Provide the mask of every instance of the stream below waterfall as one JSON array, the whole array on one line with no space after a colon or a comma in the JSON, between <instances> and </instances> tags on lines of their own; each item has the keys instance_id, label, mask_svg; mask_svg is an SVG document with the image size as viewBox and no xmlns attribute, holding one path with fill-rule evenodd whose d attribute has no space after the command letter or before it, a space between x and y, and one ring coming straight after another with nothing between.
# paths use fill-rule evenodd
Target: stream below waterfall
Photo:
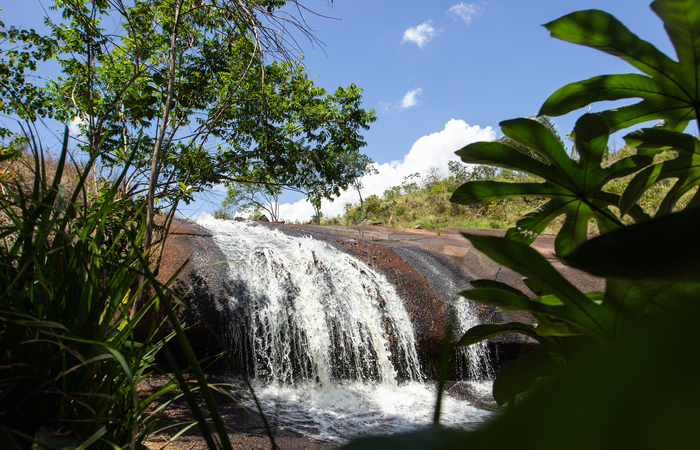
<instances>
[{"instance_id":1,"label":"stream below waterfall","mask_svg":"<svg viewBox=\"0 0 700 450\"><path fill-rule=\"evenodd\" d=\"M196 222L212 232L214 240L226 257L230 274L228 302L223 313L232 322L226 336L239 361L251 376L255 392L266 416L274 424L324 441L342 443L359 436L410 431L431 425L436 398L435 382L425 378L421 371L412 323L400 297L385 277L357 259L325 242L308 237L291 236L277 229L248 222L222 221L205 214ZM492 413L448 392L443 399L441 423L449 427L471 428L487 419ZM465 380L470 396L488 398L492 382ZM474 324L466 305L456 306L460 329ZM466 355L472 368L464 371L468 374L481 370L486 361L484 355Z\"/></svg>"}]
</instances>

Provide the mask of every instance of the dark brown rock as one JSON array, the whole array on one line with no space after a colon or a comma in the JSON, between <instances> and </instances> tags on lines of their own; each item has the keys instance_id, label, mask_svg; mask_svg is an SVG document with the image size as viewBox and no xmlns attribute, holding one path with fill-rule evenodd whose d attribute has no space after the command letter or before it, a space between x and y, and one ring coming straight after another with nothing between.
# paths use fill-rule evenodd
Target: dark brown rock
<instances>
[{"instance_id":1,"label":"dark brown rock","mask_svg":"<svg viewBox=\"0 0 700 450\"><path fill-rule=\"evenodd\" d=\"M339 247L347 249L356 257L387 277L402 298L415 329L419 356L424 357L435 357L440 355L441 347L446 335L449 304L440 298L430 285L428 281L395 252L389 248L362 242L339 240L334 243Z\"/></svg>"},{"instance_id":2,"label":"dark brown rock","mask_svg":"<svg viewBox=\"0 0 700 450\"><path fill-rule=\"evenodd\" d=\"M224 264L216 264L226 259L224 255L212 239L212 235L205 229L191 222L174 221L167 238L163 244L162 258L159 265L155 270L157 281L164 285L179 271L178 275L165 291L166 299L173 308L180 324L184 326L190 341L198 354L203 355L216 348L215 340L207 329L207 324L214 330L220 330L225 312L228 272L228 266ZM142 338L156 316L150 314L137 330L137 338ZM152 286L147 284L144 288L144 298L149 299L156 294ZM163 337L172 331L172 326L166 321L158 336ZM164 312L160 311L156 317L160 322L165 318Z\"/></svg>"}]
</instances>

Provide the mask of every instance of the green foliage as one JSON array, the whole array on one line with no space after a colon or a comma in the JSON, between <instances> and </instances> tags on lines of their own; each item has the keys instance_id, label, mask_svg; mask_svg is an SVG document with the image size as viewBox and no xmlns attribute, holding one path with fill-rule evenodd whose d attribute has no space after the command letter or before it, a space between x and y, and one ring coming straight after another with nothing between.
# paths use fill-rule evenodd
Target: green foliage
<instances>
[{"instance_id":1,"label":"green foliage","mask_svg":"<svg viewBox=\"0 0 700 450\"><path fill-rule=\"evenodd\" d=\"M43 444L56 448L142 448L143 441L157 430L157 419L170 404L182 395L188 400L204 437L211 447L215 446L209 424L213 424L222 448L231 448L202 370L169 303L160 301L166 288L155 281L141 247L145 232L142 209L122 193L121 186L128 167L113 181L101 180L102 186L97 195L90 197L84 188L88 179L94 177L94 158L76 169L79 180L66 182L68 134L66 130L62 153L55 161L47 162L38 143L32 145L31 160L33 164L30 180L11 177L0 179L0 266L0 362L0 440L11 449ZM175 377L146 398L139 396L136 385L159 368L154 363L156 353L163 352L172 360L163 340L154 338L160 327L159 321L145 320L147 310L158 316L158 304L174 331L166 340L175 337L183 352L212 418L206 419L173 360L171 368ZM142 275L157 293L135 315L130 316L130 309L141 288L138 281ZM15 151L1 152L0 164L19 156ZM159 397L177 389L182 393L164 401ZM143 342L133 340L138 326Z\"/></svg>"},{"instance_id":2,"label":"green foliage","mask_svg":"<svg viewBox=\"0 0 700 450\"><path fill-rule=\"evenodd\" d=\"M601 236L582 245L562 259L567 264L597 276L635 281L656 282L700 282L700 260L697 256L700 252L700 242L696 239L689 239L693 234L697 225L700 221L700 209L694 208L636 225L623 230L617 230Z\"/></svg>"},{"instance_id":3,"label":"green foliage","mask_svg":"<svg viewBox=\"0 0 700 450\"><path fill-rule=\"evenodd\" d=\"M329 95L309 81L299 62L267 64L261 52L276 51L275 60L295 60L285 46L288 26L313 39L302 23L286 12L283 20L264 21L287 1L267 0L203 2L199 0L109 2L105 0L54 0L52 10L60 12L61 20L47 22L51 36L0 26L0 112L18 120L51 117L67 122L80 119L81 136L76 154L86 155L88 163L75 165L80 178L76 187L69 190L61 176L67 163L67 137L54 175L48 176L39 142L34 144L34 170L28 183L17 182L10 165L2 168L0 201L2 250L0 254L0 332L3 358L0 367L0 440L30 446L33 438L62 447L137 448L155 425L145 408L159 395L140 400L134 386L153 369L153 356L161 344L149 341L159 324L140 324L150 330L147 342L133 342L133 331L148 309L156 303L169 320L212 419L205 417L175 364L175 378L164 390L180 387L210 447L231 448L205 378L169 303L162 301L164 287L155 282L147 261L150 237L154 202L163 210L191 200L195 192L225 179L289 185L309 192L317 203L345 188L369 160L358 152L364 144L361 133L376 117L360 108L362 90L353 84ZM51 57L61 66L61 75L38 87L28 82L41 63ZM94 193L86 188L86 179L96 165L113 169L119 176ZM142 306L138 293L143 281L150 283L158 295ZM0 150L0 164L18 155L15 147ZM141 221L144 196L148 204L145 231ZM213 424L220 443L215 442L208 424ZM3 127L0 137L10 136Z\"/></svg>"},{"instance_id":4,"label":"green foliage","mask_svg":"<svg viewBox=\"0 0 700 450\"><path fill-rule=\"evenodd\" d=\"M23 30L12 27L8 28L0 20L0 113L11 116L16 116L22 119L33 121L39 116L52 116L53 104L45 98L45 93L41 86L37 86L27 81L28 72L35 72L38 64L52 57L56 43L52 38L40 35L33 30ZM6 138L10 136L10 132L4 127L0 127L0 138ZM11 44L6 49L2 48L7 44Z\"/></svg>"},{"instance_id":5,"label":"green foliage","mask_svg":"<svg viewBox=\"0 0 700 450\"><path fill-rule=\"evenodd\" d=\"M538 355L530 357L532 363L522 364L520 371L525 383L513 380L508 370L505 380L497 379L495 386L509 386L499 400L512 402L516 395L553 367L567 367L561 361L567 362L584 348L590 348L595 341L597 348L613 345L625 339L647 315L674 315L697 293L697 250L691 237L699 219L694 209L666 216L681 197L697 185L694 158L697 138L677 132L660 129L639 130L626 136L627 143L639 146L639 157L627 156L606 167L601 165L608 138L607 126L594 116L584 115L575 128L576 147L581 159L576 164L587 169L584 175L568 170L581 187L575 197L584 200L612 178L628 175L651 162L651 158L668 149L678 152L678 158L664 160L643 170L633 177L622 196L611 197L607 206L619 206L622 212L633 212L643 192L660 180L673 177L680 179L667 193L659 208L656 219L621 228L622 222L615 223L615 230L587 242L584 238L572 239L569 245L557 247L557 253L564 262L607 279L606 292L583 295L564 280L550 264L529 247L505 239L467 236L476 247L496 261L525 276L537 297L533 298L502 285L489 284L461 294L469 298L509 309L528 311L538 320L538 326L517 330L510 324L472 329L463 340L466 344L487 338L499 331L517 331L536 338L542 343L541 356L554 356L559 364L544 364ZM547 158L550 164L543 169L533 158L511 164L550 180L549 169L562 166L563 154L557 160L551 151L537 151L544 145L530 145L536 139L516 139ZM590 14L575 13L553 23L560 34L568 26L577 33L589 25ZM655 11L682 7L681 1L655 1ZM616 35L601 37L596 30L588 30L591 34L581 41L616 39ZM499 165L505 160L505 153L494 158ZM516 184L515 193L531 192ZM569 232L565 223L557 238ZM694 27L700 27L700 17L696 17ZM617 117L612 111L606 118ZM471 152L462 150L470 158ZM566 185L561 178L558 185ZM635 217L645 218L636 212Z\"/></svg>"},{"instance_id":6,"label":"green foliage","mask_svg":"<svg viewBox=\"0 0 700 450\"><path fill-rule=\"evenodd\" d=\"M231 211L247 212L251 214L257 213L258 218L262 213L259 212L263 210L268 214L270 221L279 221L279 215L278 211L279 203L278 198L281 192L280 187L272 185L230 182L227 185L227 195L222 205L222 211Z\"/></svg>"},{"instance_id":7,"label":"green foliage","mask_svg":"<svg viewBox=\"0 0 700 450\"><path fill-rule=\"evenodd\" d=\"M456 152L467 163L486 163L500 167L526 172L542 178L545 182L519 182L475 181L466 183L456 190L451 201L467 205L495 201L514 196L536 196L549 197L549 201L521 218L507 233L508 238L530 244L547 227L552 220L561 215L566 217L555 241L555 249L558 255L567 254L587 238L589 220L596 219L600 230L605 231L616 228L622 224L619 218L608 208L619 204L619 196L602 190L610 180L628 175L651 163L652 157L634 155L623 158L608 167L602 167L603 158L607 149L608 129L604 122L595 115L585 115L577 122L575 130L578 161L569 157L560 139L538 121L531 119L516 119L502 122L501 127L506 136L531 150L539 158L535 158L514 147L498 142L479 142L471 144ZM646 218L641 208L637 207L628 211L638 220Z\"/></svg>"},{"instance_id":8,"label":"green foliage","mask_svg":"<svg viewBox=\"0 0 700 450\"><path fill-rule=\"evenodd\" d=\"M671 212L682 197L700 184L700 142L696 137L686 134L654 128L638 130L627 135L625 139L629 145L637 147L639 152L655 156L666 150L671 150L677 152L677 158L663 161L647 168L639 173L630 181L621 198L620 208L624 212L638 202L643 193L663 181L673 179L677 180L666 194L660 204L656 215L661 216ZM696 206L700 200L699 196L695 195L686 206Z\"/></svg>"},{"instance_id":9,"label":"green foliage","mask_svg":"<svg viewBox=\"0 0 700 450\"><path fill-rule=\"evenodd\" d=\"M138 398L135 386L152 367L154 355L161 344L142 345L133 341L132 333L142 314L130 321L127 310L134 298L140 258L139 247L144 231L137 211L119 218L119 225L115 227L113 214L124 201L119 192L120 178L90 203L76 204L74 200L83 187L91 165L83 172L75 192L67 192L61 182L67 155L67 131L63 149L52 179L45 176L47 171L40 150L34 146L34 179L28 191L19 182L3 181L0 211L5 220L0 232L3 243L0 250L0 338L3 342L0 375L1 421L6 430L20 440L42 432L48 440L59 430L73 441L87 446L92 442L119 444L141 442L153 427L144 411L148 404Z\"/></svg>"},{"instance_id":10,"label":"green foliage","mask_svg":"<svg viewBox=\"0 0 700 450\"><path fill-rule=\"evenodd\" d=\"M642 102L600 113L612 132L643 122L655 119L664 119L663 128L675 131L683 131L690 120L700 118L700 73L697 69L700 62L700 17L695 0L659 0L652 3L651 8L662 20L679 60L674 61L647 42L640 39L611 15L601 11L593 10L575 12L544 25L554 37L570 42L594 48L621 58L644 74L604 75L566 85L550 96L540 110L540 114L556 116L570 112L598 101L642 98Z\"/></svg>"},{"instance_id":11,"label":"green foliage","mask_svg":"<svg viewBox=\"0 0 700 450\"><path fill-rule=\"evenodd\" d=\"M216 158L216 170L234 182L250 182L267 185L261 190L289 189L306 194L308 198L333 199L365 173L373 161L359 152L366 145L360 132L369 128L369 124L377 120L373 110L367 111L361 108L362 89L353 84L345 88L339 87L331 94L321 87L315 86L299 62L276 62L265 67L265 76L261 76L262 66L255 65L255 72L247 77L245 87L235 94L235 100L221 117L222 127L217 133L229 144Z\"/></svg>"},{"instance_id":12,"label":"green foliage","mask_svg":"<svg viewBox=\"0 0 700 450\"><path fill-rule=\"evenodd\" d=\"M362 200L360 205L346 204L342 219L348 224L357 224L370 217L391 226L407 228L419 225L425 228L496 228L503 229L513 225L518 218L526 212L542 203L542 199L530 196L521 198L508 199L482 205L462 206L449 201L450 194L454 192L463 181L474 180L496 180L531 179L525 174L505 169L499 170L495 168L480 164L468 166L458 161L448 161L449 174L445 176L436 169L430 170L423 175L419 173L408 175L400 185L387 188L382 196L372 195ZM547 231L551 232L559 227L555 222Z\"/></svg>"},{"instance_id":13,"label":"green foliage","mask_svg":"<svg viewBox=\"0 0 700 450\"><path fill-rule=\"evenodd\" d=\"M369 450L395 448L408 449L442 449L451 448L489 450L517 448L526 450L595 449L613 450L623 448L654 450L661 448L692 448L699 439L697 402L700 398L695 377L700 367L698 359L688 356L694 353L695 322L699 312L695 301L677 317L638 321L626 340L613 347L598 348L578 353L571 363L576 369L562 373L539 384L536 390L503 413L497 415L473 432L434 427L405 434L359 439L342 448L349 450Z\"/></svg>"}]
</instances>

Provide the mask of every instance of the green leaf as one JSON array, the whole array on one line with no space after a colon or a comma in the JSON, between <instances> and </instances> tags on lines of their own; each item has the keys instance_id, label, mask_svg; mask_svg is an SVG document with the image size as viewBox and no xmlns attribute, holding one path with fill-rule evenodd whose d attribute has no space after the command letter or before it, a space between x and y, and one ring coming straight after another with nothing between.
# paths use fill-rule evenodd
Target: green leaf
<instances>
[{"instance_id":1,"label":"green leaf","mask_svg":"<svg viewBox=\"0 0 700 450\"><path fill-rule=\"evenodd\" d=\"M622 195L620 206L621 210L625 212L635 205L644 192L660 181L667 179L677 179L660 204L656 215L659 216L671 213L680 198L692 189L700 184L700 140L690 135L656 128L646 128L631 133L624 137L628 145L637 147L641 151L655 153L665 150L673 150L678 152L677 158L659 163L646 168L639 173L632 179Z\"/></svg>"},{"instance_id":2,"label":"green leaf","mask_svg":"<svg viewBox=\"0 0 700 450\"><path fill-rule=\"evenodd\" d=\"M700 227L700 208L693 208L616 230L592 239L561 260L567 264L596 276L643 282L669 282L673 283L700 282L700 239L697 234Z\"/></svg>"},{"instance_id":3,"label":"green leaf","mask_svg":"<svg viewBox=\"0 0 700 450\"><path fill-rule=\"evenodd\" d=\"M677 316L682 313L687 303L691 302L695 303L700 297L700 283L689 283L687 284L675 284L666 289L654 298L647 305L644 312L651 315L660 316Z\"/></svg>"},{"instance_id":4,"label":"green leaf","mask_svg":"<svg viewBox=\"0 0 700 450\"><path fill-rule=\"evenodd\" d=\"M442 427L432 427L430 428L410 433L400 434L389 436L380 436L368 437L357 439L346 445L340 448L343 450L385 450L389 449L418 450L438 450L452 448L465 448L465 444L471 441L471 433L464 431L451 429L447 429Z\"/></svg>"},{"instance_id":5,"label":"green leaf","mask_svg":"<svg viewBox=\"0 0 700 450\"><path fill-rule=\"evenodd\" d=\"M545 323L538 326L536 331L539 336L544 337L550 336L557 337L561 337L576 336L581 334L571 328L568 324L561 322L553 322L549 323Z\"/></svg>"},{"instance_id":6,"label":"green leaf","mask_svg":"<svg viewBox=\"0 0 700 450\"><path fill-rule=\"evenodd\" d=\"M530 300L532 301L543 304L543 305L558 306L563 305L563 302L555 296L553 295L544 295L537 297Z\"/></svg>"},{"instance_id":7,"label":"green leaf","mask_svg":"<svg viewBox=\"0 0 700 450\"><path fill-rule=\"evenodd\" d=\"M668 289L670 285L661 283L633 283L625 281L612 279L607 279L603 300L605 307L612 308L615 314L618 318L623 315L638 315L643 313L650 302L660 293Z\"/></svg>"},{"instance_id":8,"label":"green leaf","mask_svg":"<svg viewBox=\"0 0 700 450\"><path fill-rule=\"evenodd\" d=\"M598 101L642 98L639 103L606 111L600 114L613 132L647 120L663 119L665 128L682 132L689 121L697 117L700 103L700 73L697 69L700 62L700 17L695 0L657 0L650 5L663 22L679 58L677 62L668 57L651 44L636 36L613 16L598 10L578 11L544 25L555 38L597 49L621 58L643 73L600 76L566 85L551 95L540 109L540 114L555 116L562 115Z\"/></svg>"},{"instance_id":9,"label":"green leaf","mask_svg":"<svg viewBox=\"0 0 700 450\"><path fill-rule=\"evenodd\" d=\"M476 249L485 254L493 260L536 282L558 299L563 305L555 306L534 301L521 292L496 288L477 288L465 291L459 294L473 300L498 306L543 314L565 320L574 326L578 332L599 338L607 336L606 323L610 318L602 315L597 305L568 281L538 252L527 245L504 238L463 233Z\"/></svg>"},{"instance_id":10,"label":"green leaf","mask_svg":"<svg viewBox=\"0 0 700 450\"><path fill-rule=\"evenodd\" d=\"M576 147L581 159L577 160L570 158L561 142L546 126L534 119L518 119L502 122L501 126L505 134L515 142L526 146L549 163L532 158L507 145L497 142L479 142L471 144L456 152L467 163L483 163L527 172L545 179L540 183L513 183L489 181L474 181L466 183L456 190L450 201L463 204L476 204L520 196L540 196L550 198L548 202L520 218L506 234L507 238L529 244L558 216L565 215L565 219L555 241L555 250L558 255L567 254L587 239L589 221L595 218L601 230L606 231L617 228L621 224L620 219L607 208L619 205L620 196L602 191L603 186L612 179L626 176L652 163L651 156L635 155L624 158L609 167L602 167L603 158L607 149L608 127L597 115L585 115L578 120L575 130Z\"/></svg>"},{"instance_id":11,"label":"green leaf","mask_svg":"<svg viewBox=\"0 0 700 450\"><path fill-rule=\"evenodd\" d=\"M469 329L455 345L458 346L466 346L506 333L519 333L533 338L539 341L541 337L538 333L537 326L518 322L510 322L501 324L485 324L476 326Z\"/></svg>"},{"instance_id":12,"label":"green leaf","mask_svg":"<svg viewBox=\"0 0 700 450\"><path fill-rule=\"evenodd\" d=\"M552 375L556 372L558 365L554 355L544 348L538 348L510 362L502 367L497 376L494 382L493 389L493 396L499 406L508 403L513 403L517 395L522 393L529 389L533 386L537 379L543 376Z\"/></svg>"},{"instance_id":13,"label":"green leaf","mask_svg":"<svg viewBox=\"0 0 700 450\"><path fill-rule=\"evenodd\" d=\"M548 295L548 292L544 289L543 289L541 285L535 281L529 278L523 278L524 283L535 295L540 296Z\"/></svg>"}]
</instances>

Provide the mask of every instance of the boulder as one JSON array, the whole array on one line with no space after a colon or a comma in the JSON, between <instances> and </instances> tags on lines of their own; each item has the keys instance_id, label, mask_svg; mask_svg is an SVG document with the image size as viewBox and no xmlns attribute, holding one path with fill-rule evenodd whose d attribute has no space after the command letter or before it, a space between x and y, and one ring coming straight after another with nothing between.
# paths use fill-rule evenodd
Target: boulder
<instances>
[{"instance_id":1,"label":"boulder","mask_svg":"<svg viewBox=\"0 0 700 450\"><path fill-rule=\"evenodd\" d=\"M178 276L165 292L167 298L180 322L186 329L190 342L198 355L203 356L218 348L216 342L207 329L206 323L214 330L219 331L225 319L225 307L229 273L227 264L216 264L226 259L208 231L192 222L175 220L171 226L169 235L163 244L162 258L158 268L154 267L157 282L165 284L178 270L182 269ZM142 339L155 318L152 314L141 322L136 334L137 339ZM152 286L146 284L143 295L147 299L152 298L155 292ZM173 330L167 320L158 337L164 337ZM166 315L161 311L156 319L162 321Z\"/></svg>"}]
</instances>

